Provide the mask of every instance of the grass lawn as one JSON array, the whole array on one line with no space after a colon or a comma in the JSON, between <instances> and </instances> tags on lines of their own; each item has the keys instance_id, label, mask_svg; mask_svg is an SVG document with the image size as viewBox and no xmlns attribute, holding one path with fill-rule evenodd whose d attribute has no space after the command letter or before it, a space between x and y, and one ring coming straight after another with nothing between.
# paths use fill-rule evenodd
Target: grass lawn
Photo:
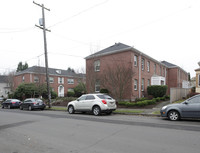
<instances>
[{"instance_id":1,"label":"grass lawn","mask_svg":"<svg viewBox=\"0 0 200 153\"><path fill-rule=\"evenodd\" d=\"M67 107L54 107L48 108L47 106L46 110L50 110L63 111L67 111Z\"/></svg>"},{"instance_id":2,"label":"grass lawn","mask_svg":"<svg viewBox=\"0 0 200 153\"><path fill-rule=\"evenodd\" d=\"M143 113L145 111L139 110L116 110L113 112L120 113Z\"/></svg>"}]
</instances>

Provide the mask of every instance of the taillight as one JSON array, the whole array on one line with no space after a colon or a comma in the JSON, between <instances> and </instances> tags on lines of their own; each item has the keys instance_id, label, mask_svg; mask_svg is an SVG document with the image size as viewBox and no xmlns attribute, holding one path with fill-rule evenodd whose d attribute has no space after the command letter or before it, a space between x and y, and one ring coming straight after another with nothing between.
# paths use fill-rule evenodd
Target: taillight
<instances>
[{"instance_id":1,"label":"taillight","mask_svg":"<svg viewBox=\"0 0 200 153\"><path fill-rule=\"evenodd\" d=\"M103 100L101 101L105 104L107 104L106 100Z\"/></svg>"},{"instance_id":2,"label":"taillight","mask_svg":"<svg viewBox=\"0 0 200 153\"><path fill-rule=\"evenodd\" d=\"M34 102L32 103L35 105L38 103Z\"/></svg>"},{"instance_id":3,"label":"taillight","mask_svg":"<svg viewBox=\"0 0 200 153\"><path fill-rule=\"evenodd\" d=\"M12 104L15 104L17 102L12 102Z\"/></svg>"}]
</instances>

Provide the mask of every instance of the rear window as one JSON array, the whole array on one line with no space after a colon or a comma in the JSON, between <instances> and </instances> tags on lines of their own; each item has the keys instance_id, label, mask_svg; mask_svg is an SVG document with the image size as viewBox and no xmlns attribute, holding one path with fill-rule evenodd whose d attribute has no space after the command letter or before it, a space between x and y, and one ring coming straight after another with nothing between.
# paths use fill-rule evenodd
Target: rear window
<instances>
[{"instance_id":1,"label":"rear window","mask_svg":"<svg viewBox=\"0 0 200 153\"><path fill-rule=\"evenodd\" d=\"M97 97L99 97L101 99L107 99L112 100L112 98L110 96L106 95L97 95Z\"/></svg>"}]
</instances>

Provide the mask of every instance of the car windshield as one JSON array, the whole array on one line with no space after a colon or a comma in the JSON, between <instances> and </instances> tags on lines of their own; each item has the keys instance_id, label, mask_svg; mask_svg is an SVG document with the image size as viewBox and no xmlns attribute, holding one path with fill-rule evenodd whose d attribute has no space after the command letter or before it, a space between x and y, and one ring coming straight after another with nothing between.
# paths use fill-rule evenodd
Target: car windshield
<instances>
[{"instance_id":1,"label":"car windshield","mask_svg":"<svg viewBox=\"0 0 200 153\"><path fill-rule=\"evenodd\" d=\"M99 97L101 99L107 99L112 100L112 98L110 96L106 95L97 95L97 97Z\"/></svg>"}]
</instances>

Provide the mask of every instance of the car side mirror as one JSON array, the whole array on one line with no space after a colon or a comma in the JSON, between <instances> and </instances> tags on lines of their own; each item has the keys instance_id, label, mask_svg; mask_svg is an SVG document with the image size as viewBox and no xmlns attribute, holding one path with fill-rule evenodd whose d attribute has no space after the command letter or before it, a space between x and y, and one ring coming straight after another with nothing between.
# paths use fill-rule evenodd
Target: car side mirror
<instances>
[{"instance_id":1,"label":"car side mirror","mask_svg":"<svg viewBox=\"0 0 200 153\"><path fill-rule=\"evenodd\" d=\"M188 103L188 101L186 101L183 103L187 105Z\"/></svg>"}]
</instances>

